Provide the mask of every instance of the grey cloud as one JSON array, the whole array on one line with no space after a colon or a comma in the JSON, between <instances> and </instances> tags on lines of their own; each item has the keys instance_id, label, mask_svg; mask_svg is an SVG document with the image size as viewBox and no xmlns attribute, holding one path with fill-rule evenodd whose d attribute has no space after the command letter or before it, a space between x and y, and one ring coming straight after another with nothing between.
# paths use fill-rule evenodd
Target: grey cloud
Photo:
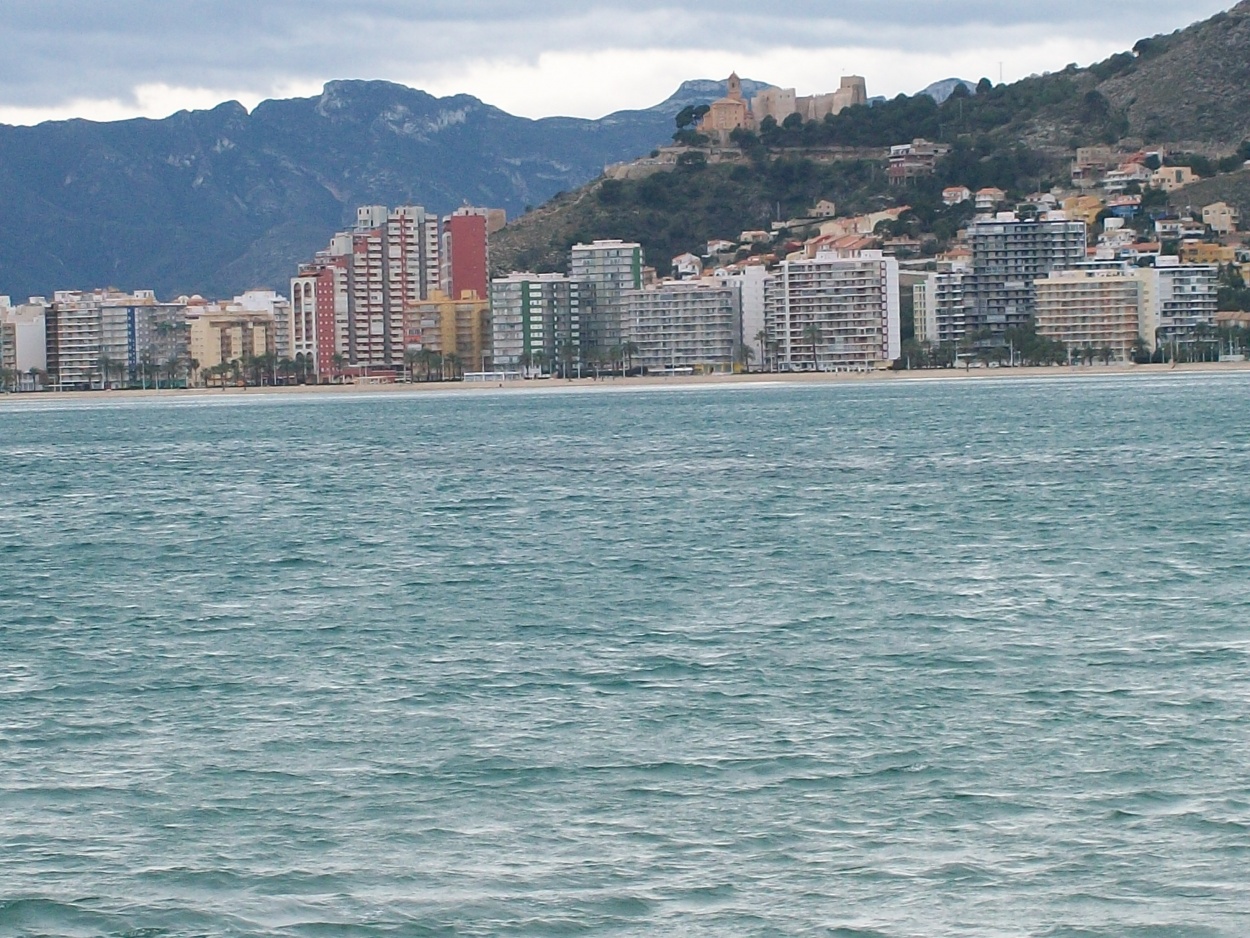
<instances>
[{"instance_id":1,"label":"grey cloud","mask_svg":"<svg viewBox=\"0 0 1250 938\"><path fill-rule=\"evenodd\" d=\"M6 57L0 61L0 105L51 106L80 98L113 98L132 103L134 87L146 84L249 90L262 94L290 82L319 82L334 78L401 78L446 69L465 59L533 60L546 51L662 48L700 50L718 47L719 37L729 37L732 51L747 52L783 45L814 48L854 45L906 53L937 50L1031 30L1041 39L1063 32L1095 38L1151 35L1208 16L1227 5L1219 0L1188 0L1157 6L1119 0L877 0L850 0L834 5L825 0L797 0L785 4L730 0L714 5L677 4L671 0L634 0L627 6L602 1L546 0L540 3L493 0L365 0L352 6L328 0L9 0L5 4Z\"/></svg>"}]
</instances>

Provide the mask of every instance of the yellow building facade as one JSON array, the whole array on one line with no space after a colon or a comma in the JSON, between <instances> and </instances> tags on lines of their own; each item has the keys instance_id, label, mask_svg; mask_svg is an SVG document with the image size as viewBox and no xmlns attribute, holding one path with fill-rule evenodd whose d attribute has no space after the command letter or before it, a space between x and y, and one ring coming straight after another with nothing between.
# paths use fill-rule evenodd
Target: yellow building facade
<instances>
[{"instance_id":1,"label":"yellow building facade","mask_svg":"<svg viewBox=\"0 0 1250 938\"><path fill-rule=\"evenodd\" d=\"M477 370L490 355L490 299L479 297L475 291L466 291L458 300L434 290L428 300L412 304L405 312L405 326L406 344L409 349L422 349L434 352L446 358L453 355L458 358L466 370Z\"/></svg>"}]
</instances>

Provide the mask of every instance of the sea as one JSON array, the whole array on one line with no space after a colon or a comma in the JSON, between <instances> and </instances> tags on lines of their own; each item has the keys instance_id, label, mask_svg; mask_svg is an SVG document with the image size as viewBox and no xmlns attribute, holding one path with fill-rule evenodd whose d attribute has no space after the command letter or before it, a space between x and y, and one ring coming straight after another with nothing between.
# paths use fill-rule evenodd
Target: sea
<instances>
[{"instance_id":1,"label":"sea","mask_svg":"<svg viewBox=\"0 0 1250 938\"><path fill-rule=\"evenodd\" d=\"M0 399L0 935L33 938L500 936L1042 936L1046 938L1246 936L1250 925L1250 375L1157 373L1144 376L912 381L415 393Z\"/></svg>"}]
</instances>

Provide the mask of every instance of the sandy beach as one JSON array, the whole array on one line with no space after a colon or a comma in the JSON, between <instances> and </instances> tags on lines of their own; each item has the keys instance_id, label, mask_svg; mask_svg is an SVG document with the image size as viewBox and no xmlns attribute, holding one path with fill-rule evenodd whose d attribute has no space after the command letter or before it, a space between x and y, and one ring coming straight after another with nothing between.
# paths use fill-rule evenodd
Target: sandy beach
<instances>
[{"instance_id":1,"label":"sandy beach","mask_svg":"<svg viewBox=\"0 0 1250 938\"><path fill-rule=\"evenodd\" d=\"M205 396L423 394L621 388L651 389L771 385L879 384L901 382L938 382L1097 378L1136 378L1199 374L1250 374L1250 362L1212 363L1133 365L947 369L853 373L758 373L702 376L588 377L566 380L557 378L492 382L449 381L382 384L337 384L248 387L131 390L51 391L0 395L4 402L37 402L81 400L193 397Z\"/></svg>"}]
</instances>

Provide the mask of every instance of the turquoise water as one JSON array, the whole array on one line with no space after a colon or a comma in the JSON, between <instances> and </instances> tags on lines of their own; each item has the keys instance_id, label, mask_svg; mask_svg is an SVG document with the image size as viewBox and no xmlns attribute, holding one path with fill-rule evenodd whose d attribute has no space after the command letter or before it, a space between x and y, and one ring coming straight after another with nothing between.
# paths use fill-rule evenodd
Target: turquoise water
<instances>
[{"instance_id":1,"label":"turquoise water","mask_svg":"<svg viewBox=\"0 0 1250 938\"><path fill-rule=\"evenodd\" d=\"M0 404L0 936L484 936L489 935L1244 936L1250 905L1250 379L1166 376L1115 379L864 384L658 392L434 395Z\"/></svg>"}]
</instances>

